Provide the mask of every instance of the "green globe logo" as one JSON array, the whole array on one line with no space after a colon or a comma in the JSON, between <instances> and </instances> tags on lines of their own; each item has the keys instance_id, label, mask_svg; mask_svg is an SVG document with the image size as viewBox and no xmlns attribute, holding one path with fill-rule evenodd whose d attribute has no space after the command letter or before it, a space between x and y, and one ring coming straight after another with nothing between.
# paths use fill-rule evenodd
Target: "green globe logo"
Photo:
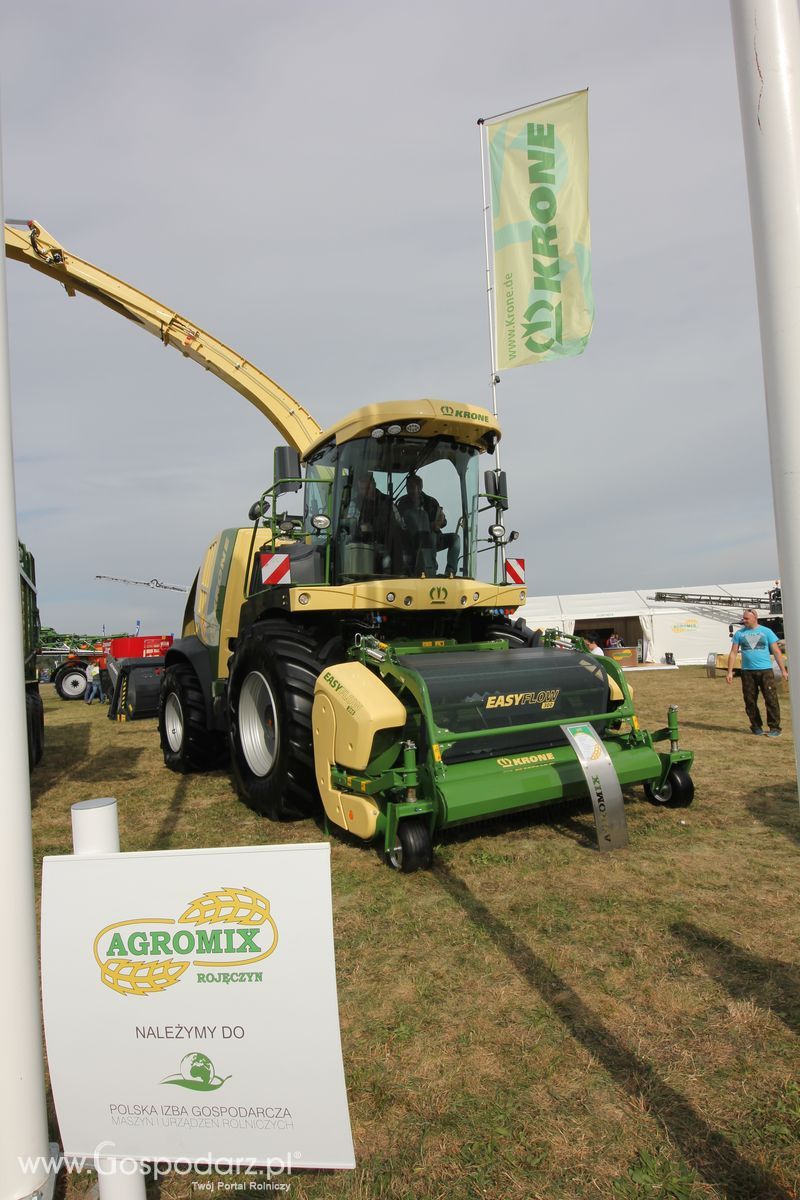
<instances>
[{"instance_id":1,"label":"green globe logo","mask_svg":"<svg viewBox=\"0 0 800 1200\"><path fill-rule=\"evenodd\" d=\"M162 1084L170 1084L197 1091L216 1091L232 1076L222 1078L216 1075L214 1065L210 1059L203 1052L193 1052L188 1054L181 1060L179 1073L167 1077L162 1080Z\"/></svg>"},{"instance_id":2,"label":"green globe logo","mask_svg":"<svg viewBox=\"0 0 800 1200\"><path fill-rule=\"evenodd\" d=\"M208 1084L213 1080L215 1072L213 1064L207 1056L201 1053L190 1053L183 1058L180 1065L180 1072L186 1082L198 1080L203 1084Z\"/></svg>"}]
</instances>

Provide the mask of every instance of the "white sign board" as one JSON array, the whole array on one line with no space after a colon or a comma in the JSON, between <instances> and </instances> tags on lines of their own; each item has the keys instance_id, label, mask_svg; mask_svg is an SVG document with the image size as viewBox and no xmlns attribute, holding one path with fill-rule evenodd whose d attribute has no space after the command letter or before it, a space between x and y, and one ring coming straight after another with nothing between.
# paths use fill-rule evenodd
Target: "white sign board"
<instances>
[{"instance_id":1,"label":"white sign board","mask_svg":"<svg viewBox=\"0 0 800 1200\"><path fill-rule=\"evenodd\" d=\"M52 1086L65 1155L163 1161L344 1169L355 1167L341 1051L334 959L329 846L313 845L45 858L42 894L42 964L45 1029Z\"/></svg>"}]
</instances>

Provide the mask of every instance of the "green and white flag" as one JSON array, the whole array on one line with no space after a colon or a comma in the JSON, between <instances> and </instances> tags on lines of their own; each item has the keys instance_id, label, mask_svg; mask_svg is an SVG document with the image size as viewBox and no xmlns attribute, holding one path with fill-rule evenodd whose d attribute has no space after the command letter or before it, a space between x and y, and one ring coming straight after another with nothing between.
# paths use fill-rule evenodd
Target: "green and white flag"
<instances>
[{"instance_id":1,"label":"green and white flag","mask_svg":"<svg viewBox=\"0 0 800 1200\"><path fill-rule=\"evenodd\" d=\"M583 353L595 317L591 281L590 228L588 206L588 93L584 89L501 119L486 121L491 191L494 262L495 318L497 366L502 369Z\"/></svg>"}]
</instances>

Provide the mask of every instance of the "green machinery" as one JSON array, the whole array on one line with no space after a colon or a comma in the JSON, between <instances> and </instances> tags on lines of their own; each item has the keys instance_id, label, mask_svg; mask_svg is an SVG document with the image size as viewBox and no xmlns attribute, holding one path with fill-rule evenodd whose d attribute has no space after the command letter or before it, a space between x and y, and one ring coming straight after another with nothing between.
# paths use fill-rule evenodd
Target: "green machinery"
<instances>
[{"instance_id":1,"label":"green machinery","mask_svg":"<svg viewBox=\"0 0 800 1200\"><path fill-rule=\"evenodd\" d=\"M33 220L23 229L5 225L6 253L75 292L96 299L193 359L257 407L289 444L276 449L274 481L250 509L250 525L224 530L209 545L187 600L181 637L167 651L160 696L159 733L165 765L174 772L203 771L229 761L239 795L255 810L276 821L323 808L326 822L382 849L392 865L407 871L430 863L434 838L443 829L590 793L572 742L575 721L594 732L589 741L623 786L640 782L655 803L683 805L692 802L691 753L679 748L676 710L655 735L640 729L624 674L610 658L594 658L579 639L535 633L513 616L528 594L507 552L517 533L504 530L508 501L504 472L488 469L480 486L479 459L493 452L501 435L496 417L483 408L426 399L369 404L324 431L305 409L252 363L173 310L67 251Z\"/></svg>"},{"instance_id":2,"label":"green machinery","mask_svg":"<svg viewBox=\"0 0 800 1200\"><path fill-rule=\"evenodd\" d=\"M562 725L579 719L594 724L622 786L643 782L649 800L681 807L692 801L691 752L678 749L677 709L670 708L667 727L650 734L639 727L626 677L616 662L591 655L582 641L550 630L540 647L518 647L504 639L466 645L449 640L436 644L401 641L390 644L365 636L350 652L348 663L323 672L318 681L313 712L318 783L328 817L359 835L378 839L392 865L407 871L429 864L431 843L440 830L557 801L586 796L586 782L576 755L564 737ZM362 721L371 732L366 739L357 737ZM666 740L670 747L657 752L655 744ZM363 742L372 742L364 764Z\"/></svg>"},{"instance_id":3,"label":"green machinery","mask_svg":"<svg viewBox=\"0 0 800 1200\"><path fill-rule=\"evenodd\" d=\"M26 722L29 763L31 770L41 761L44 745L44 726L43 705L39 690L39 681L37 665L37 655L40 637L40 628L36 586L35 562L32 553L19 541L20 592L25 688Z\"/></svg>"},{"instance_id":4,"label":"green machinery","mask_svg":"<svg viewBox=\"0 0 800 1200\"><path fill-rule=\"evenodd\" d=\"M251 508L252 527L226 530L211 543L188 599L182 635L167 652L159 728L166 766L178 772L209 769L229 757L238 792L249 806L273 819L290 818L322 805L326 824L377 845L395 868L410 871L429 864L436 835L447 828L589 794L586 776L564 729L578 721L591 725L622 786L641 783L652 802L683 806L693 799L692 753L679 748L677 711L671 708L666 727L652 735L640 728L624 672L612 659L593 656L580 638L534 632L512 614L527 596L524 585L509 582L503 555L511 540L501 521L509 503L503 473L489 469L479 487L478 459L493 447L501 431L491 414L425 400L373 406L357 411L308 446L303 460L289 446L277 450L275 482ZM414 475L423 479L423 496L436 496L427 525L411 513ZM433 519L445 510L457 541L436 534ZM489 555L488 583L477 556Z\"/></svg>"}]
</instances>

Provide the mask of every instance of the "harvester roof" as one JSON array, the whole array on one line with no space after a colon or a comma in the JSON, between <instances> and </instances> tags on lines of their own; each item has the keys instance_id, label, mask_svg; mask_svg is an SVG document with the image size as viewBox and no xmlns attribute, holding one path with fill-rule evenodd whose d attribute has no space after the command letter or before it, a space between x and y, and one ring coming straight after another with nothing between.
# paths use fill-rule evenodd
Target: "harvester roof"
<instances>
[{"instance_id":1,"label":"harvester roof","mask_svg":"<svg viewBox=\"0 0 800 1200\"><path fill-rule=\"evenodd\" d=\"M490 452L502 434L497 419L486 409L474 406L470 407L429 399L420 399L411 401L391 401L366 406L355 411L327 430L320 433L305 452L304 458L308 458L327 442L334 440L339 444L367 436L380 429L387 433L404 433L425 438L441 436L451 437L460 443L477 447Z\"/></svg>"}]
</instances>

